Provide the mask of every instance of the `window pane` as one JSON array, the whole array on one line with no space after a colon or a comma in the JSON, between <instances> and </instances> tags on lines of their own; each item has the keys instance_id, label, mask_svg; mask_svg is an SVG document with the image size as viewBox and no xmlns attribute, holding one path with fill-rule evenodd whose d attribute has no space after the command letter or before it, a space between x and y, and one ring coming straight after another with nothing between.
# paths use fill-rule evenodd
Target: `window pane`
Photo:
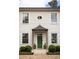
<instances>
[{"instance_id":1,"label":"window pane","mask_svg":"<svg viewBox=\"0 0 79 59\"><path fill-rule=\"evenodd\" d=\"M24 38L23 39L23 43L28 43L28 39Z\"/></svg>"},{"instance_id":2,"label":"window pane","mask_svg":"<svg viewBox=\"0 0 79 59\"><path fill-rule=\"evenodd\" d=\"M22 43L28 43L28 33L23 33L22 36Z\"/></svg>"},{"instance_id":3,"label":"window pane","mask_svg":"<svg viewBox=\"0 0 79 59\"><path fill-rule=\"evenodd\" d=\"M23 23L28 23L29 21L29 13L25 13L27 14L24 14L23 21Z\"/></svg>"},{"instance_id":4,"label":"window pane","mask_svg":"<svg viewBox=\"0 0 79 59\"><path fill-rule=\"evenodd\" d=\"M52 22L57 22L57 13L51 13L51 18Z\"/></svg>"},{"instance_id":5,"label":"window pane","mask_svg":"<svg viewBox=\"0 0 79 59\"><path fill-rule=\"evenodd\" d=\"M52 41L51 39L52 43L57 43L57 33L53 33L52 36Z\"/></svg>"},{"instance_id":6,"label":"window pane","mask_svg":"<svg viewBox=\"0 0 79 59\"><path fill-rule=\"evenodd\" d=\"M52 39L52 43L57 43L57 40L56 39Z\"/></svg>"},{"instance_id":7,"label":"window pane","mask_svg":"<svg viewBox=\"0 0 79 59\"><path fill-rule=\"evenodd\" d=\"M54 38L57 38L57 34L55 33L56 34L52 34L53 39Z\"/></svg>"}]
</instances>

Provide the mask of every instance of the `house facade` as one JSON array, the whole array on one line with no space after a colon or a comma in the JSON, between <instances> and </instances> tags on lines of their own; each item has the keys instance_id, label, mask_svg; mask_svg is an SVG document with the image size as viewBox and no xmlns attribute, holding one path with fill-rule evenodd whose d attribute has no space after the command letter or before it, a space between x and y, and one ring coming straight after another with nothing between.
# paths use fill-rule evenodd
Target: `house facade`
<instances>
[{"instance_id":1,"label":"house facade","mask_svg":"<svg viewBox=\"0 0 79 59\"><path fill-rule=\"evenodd\" d=\"M24 46L28 45L32 46L32 49L35 45L37 47L34 49L44 49L44 47L45 45L47 49L48 47L48 46L52 44L56 45L60 45L60 9L58 8L53 8L55 9L51 8L32 8L20 7L19 10L19 42L20 46Z\"/></svg>"}]
</instances>

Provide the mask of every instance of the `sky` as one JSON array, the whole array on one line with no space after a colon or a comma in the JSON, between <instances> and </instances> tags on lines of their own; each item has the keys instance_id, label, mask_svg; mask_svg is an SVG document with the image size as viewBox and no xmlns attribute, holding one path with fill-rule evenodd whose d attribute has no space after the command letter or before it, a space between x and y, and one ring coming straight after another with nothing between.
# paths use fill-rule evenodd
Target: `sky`
<instances>
[{"instance_id":1,"label":"sky","mask_svg":"<svg viewBox=\"0 0 79 59\"><path fill-rule=\"evenodd\" d=\"M19 5L21 7L47 7L45 6L49 7L48 2L52 1L50 0L20 0ZM60 0L58 0L58 1L59 1Z\"/></svg>"}]
</instances>

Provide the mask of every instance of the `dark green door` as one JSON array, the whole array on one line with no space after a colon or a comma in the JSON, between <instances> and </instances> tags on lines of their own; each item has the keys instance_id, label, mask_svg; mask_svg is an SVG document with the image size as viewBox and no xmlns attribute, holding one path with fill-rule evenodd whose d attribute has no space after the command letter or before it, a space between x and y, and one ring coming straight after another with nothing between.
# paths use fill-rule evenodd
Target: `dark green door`
<instances>
[{"instance_id":1,"label":"dark green door","mask_svg":"<svg viewBox=\"0 0 79 59\"><path fill-rule=\"evenodd\" d=\"M42 34L38 34L37 37L37 46L38 48L42 48Z\"/></svg>"}]
</instances>

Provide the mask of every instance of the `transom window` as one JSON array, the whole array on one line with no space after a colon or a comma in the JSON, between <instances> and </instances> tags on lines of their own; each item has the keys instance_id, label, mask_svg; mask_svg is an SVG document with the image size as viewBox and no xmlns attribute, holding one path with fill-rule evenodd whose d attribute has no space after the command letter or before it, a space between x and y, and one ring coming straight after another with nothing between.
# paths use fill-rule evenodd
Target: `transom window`
<instances>
[{"instance_id":1,"label":"transom window","mask_svg":"<svg viewBox=\"0 0 79 59\"><path fill-rule=\"evenodd\" d=\"M51 21L53 22L57 22L57 13L51 13Z\"/></svg>"},{"instance_id":2,"label":"transom window","mask_svg":"<svg viewBox=\"0 0 79 59\"><path fill-rule=\"evenodd\" d=\"M23 33L22 36L22 43L28 43L28 33Z\"/></svg>"},{"instance_id":3,"label":"transom window","mask_svg":"<svg viewBox=\"0 0 79 59\"><path fill-rule=\"evenodd\" d=\"M26 13L22 16L24 16L23 19L23 23L29 23L29 13Z\"/></svg>"},{"instance_id":4,"label":"transom window","mask_svg":"<svg viewBox=\"0 0 79 59\"><path fill-rule=\"evenodd\" d=\"M52 36L51 42L53 43L57 43L57 33L54 33L50 36Z\"/></svg>"}]
</instances>

